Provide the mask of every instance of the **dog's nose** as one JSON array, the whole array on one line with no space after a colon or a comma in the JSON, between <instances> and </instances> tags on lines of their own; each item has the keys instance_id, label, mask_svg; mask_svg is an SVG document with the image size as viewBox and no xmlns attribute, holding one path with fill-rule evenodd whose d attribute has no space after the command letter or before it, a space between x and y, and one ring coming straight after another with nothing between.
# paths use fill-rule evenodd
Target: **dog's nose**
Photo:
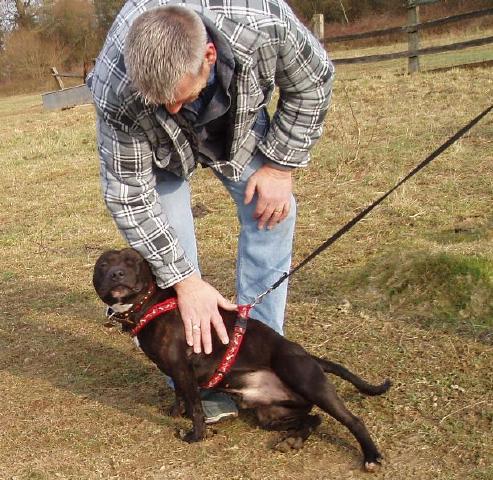
<instances>
[{"instance_id":1,"label":"dog's nose","mask_svg":"<svg viewBox=\"0 0 493 480\"><path fill-rule=\"evenodd\" d=\"M116 269L118 270L113 270L110 274L110 276L111 280L116 281L122 280L125 276L125 273L123 269Z\"/></svg>"}]
</instances>

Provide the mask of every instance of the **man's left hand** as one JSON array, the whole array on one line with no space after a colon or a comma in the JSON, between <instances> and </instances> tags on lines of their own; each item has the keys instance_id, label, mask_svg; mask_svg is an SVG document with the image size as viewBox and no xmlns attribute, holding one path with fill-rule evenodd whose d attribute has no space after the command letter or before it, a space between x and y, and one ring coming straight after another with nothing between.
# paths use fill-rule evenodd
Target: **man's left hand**
<instances>
[{"instance_id":1,"label":"man's left hand","mask_svg":"<svg viewBox=\"0 0 493 480\"><path fill-rule=\"evenodd\" d=\"M290 170L280 170L267 164L261 167L249 178L245 192L244 203L249 204L256 193L258 198L254 214L254 218L258 219L258 228L263 229L265 225L270 230L278 223L282 222L287 216L290 210L292 191L292 175Z\"/></svg>"}]
</instances>

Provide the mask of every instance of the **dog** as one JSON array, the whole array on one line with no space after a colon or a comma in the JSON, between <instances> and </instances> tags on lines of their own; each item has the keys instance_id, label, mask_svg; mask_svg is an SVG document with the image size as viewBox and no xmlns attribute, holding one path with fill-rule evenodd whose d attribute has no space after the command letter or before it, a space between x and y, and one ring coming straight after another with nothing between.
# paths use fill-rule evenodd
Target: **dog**
<instances>
[{"instance_id":1,"label":"dog","mask_svg":"<svg viewBox=\"0 0 493 480\"><path fill-rule=\"evenodd\" d=\"M280 451L299 450L321 421L319 416L310 414L312 407L316 405L347 427L358 441L364 456L363 468L367 471L374 471L381 462L382 457L362 420L351 413L337 394L334 387L325 374L330 373L349 381L361 392L367 395L381 395L392 385L388 379L379 385L369 384L341 365L309 354L299 345L285 338L261 322L251 318L234 365L218 385L217 390L231 394L241 408L253 408L262 428L284 432L276 446ZM190 443L206 438L206 427L198 387L211 378L224 355L225 347L213 333L213 353L196 355L186 341L183 323L178 308L159 315L136 335L140 347L147 356L160 370L173 379L175 387L175 403L169 412L173 417L186 413L192 420L193 428L183 438ZM162 289L157 287L149 265L137 251L127 248L122 250L111 250L102 254L95 264L93 278L94 288L102 301L113 308L124 331L132 330L150 307L176 295L172 288ZM221 314L231 340L237 313L221 310Z\"/></svg>"}]
</instances>

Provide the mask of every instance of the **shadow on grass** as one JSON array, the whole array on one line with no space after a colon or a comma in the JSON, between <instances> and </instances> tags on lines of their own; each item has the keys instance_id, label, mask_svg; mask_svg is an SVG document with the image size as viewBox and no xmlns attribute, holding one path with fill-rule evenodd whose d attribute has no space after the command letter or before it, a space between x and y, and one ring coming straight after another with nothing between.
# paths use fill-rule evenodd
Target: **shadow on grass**
<instances>
[{"instance_id":1,"label":"shadow on grass","mask_svg":"<svg viewBox=\"0 0 493 480\"><path fill-rule=\"evenodd\" d=\"M128 347L124 342L132 343L130 337L122 336L122 344L116 337L120 335L117 329L108 329L103 326L103 305L94 306L94 302L88 302L89 293L77 293L49 283L33 283L19 287L20 295L0 304L0 309L4 318L2 324L3 334L0 338L0 357L1 369L18 376L49 382L56 387L127 413L159 423L163 423L163 417L148 406L159 406L158 390L165 385L164 377L150 361L136 348ZM170 388L165 390L164 401L171 405L174 395ZM29 300L22 295L23 291L35 292ZM62 328L65 321L68 325L66 329ZM94 331L100 328L100 334Z\"/></svg>"}]
</instances>

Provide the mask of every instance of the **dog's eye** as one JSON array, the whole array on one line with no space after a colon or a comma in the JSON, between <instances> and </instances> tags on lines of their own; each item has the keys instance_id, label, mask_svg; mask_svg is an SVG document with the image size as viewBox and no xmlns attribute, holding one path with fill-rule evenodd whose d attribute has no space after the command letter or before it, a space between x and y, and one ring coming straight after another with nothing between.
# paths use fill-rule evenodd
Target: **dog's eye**
<instances>
[{"instance_id":1,"label":"dog's eye","mask_svg":"<svg viewBox=\"0 0 493 480\"><path fill-rule=\"evenodd\" d=\"M106 262L101 262L99 266L101 268L106 268L108 265L108 263Z\"/></svg>"}]
</instances>

